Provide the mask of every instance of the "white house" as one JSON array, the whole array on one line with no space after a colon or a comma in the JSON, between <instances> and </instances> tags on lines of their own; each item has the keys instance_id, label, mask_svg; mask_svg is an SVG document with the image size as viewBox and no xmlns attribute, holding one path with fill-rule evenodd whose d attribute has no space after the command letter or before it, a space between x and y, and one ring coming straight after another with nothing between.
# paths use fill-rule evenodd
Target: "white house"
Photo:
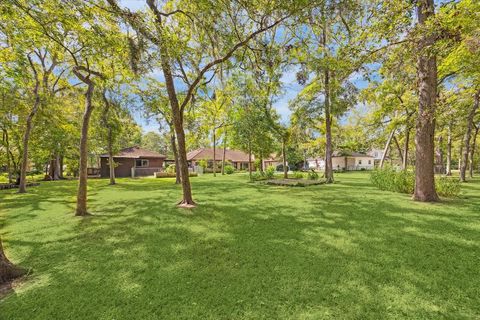
<instances>
[{"instance_id":1,"label":"white house","mask_svg":"<svg viewBox=\"0 0 480 320\"><path fill-rule=\"evenodd\" d=\"M344 171L367 170L373 170L375 161L373 156L362 153L354 152L334 152L332 156L332 162L333 170ZM323 170L325 169L325 158L311 158L306 160L310 169Z\"/></svg>"}]
</instances>

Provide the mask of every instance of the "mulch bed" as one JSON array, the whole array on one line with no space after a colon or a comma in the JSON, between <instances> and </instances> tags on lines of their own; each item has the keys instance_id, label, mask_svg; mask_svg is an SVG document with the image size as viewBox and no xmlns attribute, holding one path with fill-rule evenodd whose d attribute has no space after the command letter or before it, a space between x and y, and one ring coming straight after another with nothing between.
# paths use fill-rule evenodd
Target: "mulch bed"
<instances>
[{"instance_id":1,"label":"mulch bed","mask_svg":"<svg viewBox=\"0 0 480 320\"><path fill-rule=\"evenodd\" d=\"M304 187L314 185L318 185L325 184L325 180L316 180L296 179L273 179L271 180L267 180L265 183L269 185L285 186L294 187Z\"/></svg>"},{"instance_id":2,"label":"mulch bed","mask_svg":"<svg viewBox=\"0 0 480 320\"><path fill-rule=\"evenodd\" d=\"M8 184L0 184L0 190L13 189L18 188L18 185L14 184L10 184L6 183ZM27 187L39 186L41 184L39 183L27 183Z\"/></svg>"}]
</instances>

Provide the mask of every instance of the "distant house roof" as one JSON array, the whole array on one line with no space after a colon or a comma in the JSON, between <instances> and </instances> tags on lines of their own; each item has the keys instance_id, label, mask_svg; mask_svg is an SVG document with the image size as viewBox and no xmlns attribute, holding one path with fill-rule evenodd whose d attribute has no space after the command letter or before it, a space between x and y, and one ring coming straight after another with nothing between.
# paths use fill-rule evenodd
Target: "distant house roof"
<instances>
[{"instance_id":1,"label":"distant house roof","mask_svg":"<svg viewBox=\"0 0 480 320\"><path fill-rule=\"evenodd\" d=\"M364 157L375 158L372 156L364 153L356 152L340 151L336 151L331 155L334 157L346 157L344 156L351 157Z\"/></svg>"},{"instance_id":2,"label":"distant house roof","mask_svg":"<svg viewBox=\"0 0 480 320\"><path fill-rule=\"evenodd\" d=\"M126 148L121 150L116 155L115 153L114 158L136 158L134 159L141 158L166 158L166 156L156 152L144 149L141 148L137 146L133 146L133 147ZM107 155L109 154L102 154L100 157L104 158L109 156Z\"/></svg>"},{"instance_id":3,"label":"distant house roof","mask_svg":"<svg viewBox=\"0 0 480 320\"><path fill-rule=\"evenodd\" d=\"M213 160L213 148L201 148L187 153L187 161L196 160L196 161L201 160ZM248 154L242 151L238 150L232 150L226 149L225 160L236 162L249 162ZM215 160L220 161L223 159L223 148L217 148L215 155ZM252 160L253 162L253 155Z\"/></svg>"}]
</instances>

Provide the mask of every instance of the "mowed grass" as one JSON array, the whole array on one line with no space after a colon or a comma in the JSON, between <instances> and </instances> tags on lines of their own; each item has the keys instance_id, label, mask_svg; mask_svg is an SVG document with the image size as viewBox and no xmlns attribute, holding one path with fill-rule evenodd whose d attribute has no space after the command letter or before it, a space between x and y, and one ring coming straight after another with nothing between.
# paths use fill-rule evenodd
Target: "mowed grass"
<instances>
[{"instance_id":1,"label":"mowed grass","mask_svg":"<svg viewBox=\"0 0 480 320\"><path fill-rule=\"evenodd\" d=\"M320 319L480 319L480 180L464 184L462 197L437 204L415 203L409 196L376 190L369 182L368 173L348 173L336 175L338 183L304 188L277 187L248 183L246 176L237 175L214 178L210 175L192 179L194 195L200 206L192 211L175 208L182 190L169 179L120 179L117 186L108 186L108 180L90 180L89 185L89 206L93 216L86 218L74 217L76 181L44 182L24 196L8 190L0 192L1 232L8 256L22 266L32 268L32 273L0 302L0 319Z\"/></svg>"}]
</instances>

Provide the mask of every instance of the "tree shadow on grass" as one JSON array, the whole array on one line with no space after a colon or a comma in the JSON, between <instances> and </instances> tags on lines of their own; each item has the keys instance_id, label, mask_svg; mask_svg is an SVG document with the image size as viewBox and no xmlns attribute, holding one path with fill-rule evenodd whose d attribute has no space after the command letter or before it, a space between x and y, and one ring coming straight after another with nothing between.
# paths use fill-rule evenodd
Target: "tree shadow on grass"
<instances>
[{"instance_id":1,"label":"tree shadow on grass","mask_svg":"<svg viewBox=\"0 0 480 320\"><path fill-rule=\"evenodd\" d=\"M202 204L190 216L173 204L181 193L180 187L166 183L122 182L113 189L99 186L90 202L96 216L84 219L70 218L66 227L46 240L42 234L23 234L7 240L7 246L27 252L22 263L34 267L36 283L2 302L2 313L17 318L57 318L80 319L90 318L141 319L174 318L237 318L253 319L266 318L412 318L469 317L479 313L474 294L478 289L477 253L479 240L475 230L466 225L461 213L449 212L453 207L431 206L409 202L401 195L372 194L373 189L355 183L299 189L284 188L274 189L226 179L210 183L200 180L193 183L196 198ZM339 192L350 191L349 198L339 198ZM355 188L364 188L365 192L352 195ZM50 213L52 219L66 212ZM465 244L463 240L471 241L476 246ZM479 217L475 213L467 212L472 217ZM33 304L38 308L31 313Z\"/></svg>"}]
</instances>

